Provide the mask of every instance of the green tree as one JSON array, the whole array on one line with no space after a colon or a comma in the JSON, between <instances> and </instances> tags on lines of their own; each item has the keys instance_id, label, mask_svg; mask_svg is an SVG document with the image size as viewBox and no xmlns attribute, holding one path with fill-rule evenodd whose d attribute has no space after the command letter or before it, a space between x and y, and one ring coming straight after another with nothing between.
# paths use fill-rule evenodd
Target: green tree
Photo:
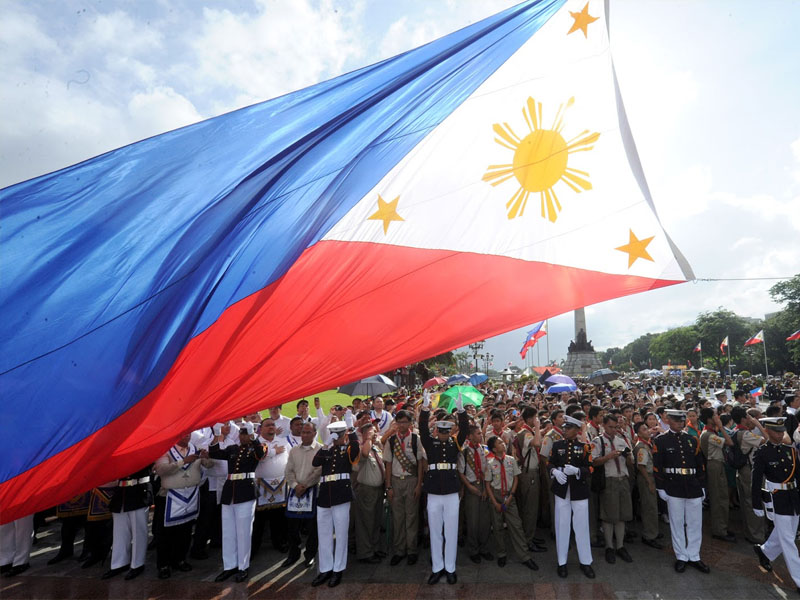
<instances>
[{"instance_id":1,"label":"green tree","mask_svg":"<svg viewBox=\"0 0 800 600\"><path fill-rule=\"evenodd\" d=\"M776 356L776 369L797 372L800 368L800 341L788 342L784 339L800 328L800 273L789 280L779 282L771 287L769 291L770 295L777 303L785 305L782 311L765 322L765 337L770 345L769 354L771 355L774 347L778 352Z\"/></svg>"},{"instance_id":2,"label":"green tree","mask_svg":"<svg viewBox=\"0 0 800 600\"><path fill-rule=\"evenodd\" d=\"M702 313L696 318L695 327L699 335L699 340L702 344L704 365L711 369L723 370L727 369L727 355L724 355L720 349L720 344L727 335L729 341L728 350L731 354L731 363L736 364L742 354L743 342L751 335L752 324L733 312L720 307L715 311Z\"/></svg>"},{"instance_id":3,"label":"green tree","mask_svg":"<svg viewBox=\"0 0 800 600\"><path fill-rule=\"evenodd\" d=\"M699 334L695 326L685 326L672 329L653 337L649 344L649 352L652 357L654 367L659 368L670 363L674 365L685 364L691 359L692 351L697 343Z\"/></svg>"}]
</instances>

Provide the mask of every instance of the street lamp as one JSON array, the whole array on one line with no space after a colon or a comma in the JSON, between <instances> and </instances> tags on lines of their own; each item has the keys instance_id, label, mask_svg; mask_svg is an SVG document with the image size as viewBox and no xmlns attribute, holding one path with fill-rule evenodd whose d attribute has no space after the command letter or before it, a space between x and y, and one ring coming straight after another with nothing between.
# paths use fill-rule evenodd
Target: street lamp
<instances>
[{"instance_id":1,"label":"street lamp","mask_svg":"<svg viewBox=\"0 0 800 600\"><path fill-rule=\"evenodd\" d=\"M478 355L479 351L483 349L486 340L481 340L473 343L468 346L473 351L475 368L476 372L478 369Z\"/></svg>"},{"instance_id":2,"label":"street lamp","mask_svg":"<svg viewBox=\"0 0 800 600\"><path fill-rule=\"evenodd\" d=\"M485 363L485 371L484 371L488 376L489 369L489 365L495 356L488 352L484 355Z\"/></svg>"}]
</instances>

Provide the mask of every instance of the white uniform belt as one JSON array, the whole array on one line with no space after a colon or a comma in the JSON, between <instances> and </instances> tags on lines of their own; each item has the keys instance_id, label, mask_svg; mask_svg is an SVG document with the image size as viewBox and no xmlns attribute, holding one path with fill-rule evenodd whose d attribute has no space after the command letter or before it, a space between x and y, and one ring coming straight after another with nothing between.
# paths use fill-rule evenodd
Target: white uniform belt
<instances>
[{"instance_id":1,"label":"white uniform belt","mask_svg":"<svg viewBox=\"0 0 800 600\"><path fill-rule=\"evenodd\" d=\"M696 473L696 469L692 468L665 468L663 472L667 474L688 475L692 475Z\"/></svg>"},{"instance_id":2,"label":"white uniform belt","mask_svg":"<svg viewBox=\"0 0 800 600\"><path fill-rule=\"evenodd\" d=\"M457 467L457 465L453 463L436 463L428 465L430 470L455 470Z\"/></svg>"},{"instance_id":3,"label":"white uniform belt","mask_svg":"<svg viewBox=\"0 0 800 600\"><path fill-rule=\"evenodd\" d=\"M412 478L410 477L416 478L417 474L415 473L413 474L409 474L399 475L393 474L392 477L398 479L403 480L407 478Z\"/></svg>"},{"instance_id":4,"label":"white uniform belt","mask_svg":"<svg viewBox=\"0 0 800 600\"><path fill-rule=\"evenodd\" d=\"M339 480L343 480L350 479L350 473L337 473L329 475L322 476L320 480L322 482L330 482Z\"/></svg>"},{"instance_id":5,"label":"white uniform belt","mask_svg":"<svg viewBox=\"0 0 800 600\"><path fill-rule=\"evenodd\" d=\"M227 474L227 480L242 480L251 479L255 478L255 473L252 472L248 473L243 473Z\"/></svg>"},{"instance_id":6,"label":"white uniform belt","mask_svg":"<svg viewBox=\"0 0 800 600\"><path fill-rule=\"evenodd\" d=\"M120 480L117 487L128 487L146 483L150 481L150 476L147 476L137 479Z\"/></svg>"},{"instance_id":7,"label":"white uniform belt","mask_svg":"<svg viewBox=\"0 0 800 600\"><path fill-rule=\"evenodd\" d=\"M775 491L790 490L797 489L797 486L796 482L792 481L781 483L773 482L765 479L764 484L765 484L763 490L773 494Z\"/></svg>"}]
</instances>

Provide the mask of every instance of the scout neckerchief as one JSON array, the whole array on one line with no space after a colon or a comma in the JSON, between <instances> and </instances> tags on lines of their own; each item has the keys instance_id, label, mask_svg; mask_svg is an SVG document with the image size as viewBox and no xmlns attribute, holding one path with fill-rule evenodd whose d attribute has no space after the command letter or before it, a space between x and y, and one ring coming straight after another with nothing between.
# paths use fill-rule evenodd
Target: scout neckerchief
<instances>
[{"instance_id":1,"label":"scout neckerchief","mask_svg":"<svg viewBox=\"0 0 800 600\"><path fill-rule=\"evenodd\" d=\"M481 482L483 478L482 475L482 469L480 457L480 452L481 444L474 444L468 441L468 447L464 449L464 454L467 464L472 470L476 478L476 482ZM471 448L473 452L469 452Z\"/></svg>"},{"instance_id":2,"label":"scout neckerchief","mask_svg":"<svg viewBox=\"0 0 800 600\"><path fill-rule=\"evenodd\" d=\"M400 463L404 470L410 474L414 475L413 469L417 464L412 462L405 453L405 445L404 438L414 434L409 431L405 436L401 437L398 433L394 436L398 442L392 445L392 450L395 457Z\"/></svg>"},{"instance_id":3,"label":"scout neckerchief","mask_svg":"<svg viewBox=\"0 0 800 600\"><path fill-rule=\"evenodd\" d=\"M505 454L502 458L496 457L500 464L501 486L501 495L505 500L507 490L507 486L505 466Z\"/></svg>"},{"instance_id":4,"label":"scout neckerchief","mask_svg":"<svg viewBox=\"0 0 800 600\"><path fill-rule=\"evenodd\" d=\"M611 449L611 451L615 451L614 442L614 438L608 436L605 432L602 437L605 437L609 441L609 445ZM616 467L619 474L622 474L622 470L620 466L619 460L618 456L614 458L614 463Z\"/></svg>"},{"instance_id":5,"label":"scout neckerchief","mask_svg":"<svg viewBox=\"0 0 800 600\"><path fill-rule=\"evenodd\" d=\"M378 426L380 430L384 429L388 420L389 416L388 412L382 409L382 417L380 418ZM378 418L374 410L371 410L371 418L374 422Z\"/></svg>"}]
</instances>

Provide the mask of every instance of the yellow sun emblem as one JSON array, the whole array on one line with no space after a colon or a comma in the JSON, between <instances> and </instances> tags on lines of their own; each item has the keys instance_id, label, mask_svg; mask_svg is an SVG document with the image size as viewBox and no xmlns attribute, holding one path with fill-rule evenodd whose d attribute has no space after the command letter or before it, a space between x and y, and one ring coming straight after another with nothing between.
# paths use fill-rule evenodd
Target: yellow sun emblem
<instances>
[{"instance_id":1,"label":"yellow sun emblem","mask_svg":"<svg viewBox=\"0 0 800 600\"><path fill-rule=\"evenodd\" d=\"M593 188L587 178L590 174L567 166L569 154L592 149L600 134L585 130L567 142L561 135L565 110L574 104L574 97L560 106L551 129L542 129L542 105L530 97L522 111L530 133L521 140L507 123L493 125L497 143L514 151L513 162L509 164L490 165L482 179L496 186L515 176L520 186L506 205L509 219L522 216L530 194L539 191L541 200L541 216L555 222L562 207L552 187L559 181L563 181L577 193Z\"/></svg>"}]
</instances>

